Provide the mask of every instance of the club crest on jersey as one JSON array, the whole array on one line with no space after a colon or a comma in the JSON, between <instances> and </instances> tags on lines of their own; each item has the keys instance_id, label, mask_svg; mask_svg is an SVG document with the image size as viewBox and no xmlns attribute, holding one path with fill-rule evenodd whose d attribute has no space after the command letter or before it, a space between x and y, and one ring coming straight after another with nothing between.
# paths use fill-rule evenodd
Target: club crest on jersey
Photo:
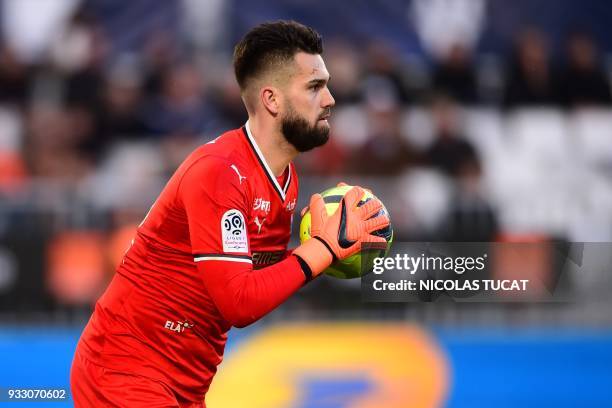
<instances>
[{"instance_id":1,"label":"club crest on jersey","mask_svg":"<svg viewBox=\"0 0 612 408\"><path fill-rule=\"evenodd\" d=\"M245 219L242 213L236 209L231 209L224 213L221 219L221 232L224 252L244 253L248 253L248 243Z\"/></svg>"},{"instance_id":2,"label":"club crest on jersey","mask_svg":"<svg viewBox=\"0 0 612 408\"><path fill-rule=\"evenodd\" d=\"M261 210L267 214L270 212L270 201L266 200L262 198L256 198L254 201L253 206L253 210Z\"/></svg>"}]
</instances>

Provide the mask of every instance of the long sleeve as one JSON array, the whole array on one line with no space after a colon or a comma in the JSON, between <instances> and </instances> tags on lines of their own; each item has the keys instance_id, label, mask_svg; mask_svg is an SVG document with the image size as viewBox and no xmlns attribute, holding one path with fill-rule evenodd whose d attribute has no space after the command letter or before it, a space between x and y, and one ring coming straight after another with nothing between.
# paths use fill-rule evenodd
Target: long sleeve
<instances>
[{"instance_id":1,"label":"long sleeve","mask_svg":"<svg viewBox=\"0 0 612 408\"><path fill-rule=\"evenodd\" d=\"M305 276L299 263L295 256L291 256L276 264L254 271L251 264L245 263L212 260L198 263L198 267L207 290L224 318L234 326L239 327L244 327L258 320L281 304L301 287L305 281Z\"/></svg>"}]
</instances>

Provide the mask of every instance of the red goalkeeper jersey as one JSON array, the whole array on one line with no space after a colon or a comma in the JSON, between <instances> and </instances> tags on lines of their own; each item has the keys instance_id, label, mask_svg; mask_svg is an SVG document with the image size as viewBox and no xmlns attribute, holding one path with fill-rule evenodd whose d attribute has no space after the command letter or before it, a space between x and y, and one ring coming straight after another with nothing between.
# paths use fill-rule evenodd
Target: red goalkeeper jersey
<instances>
[{"instance_id":1,"label":"red goalkeeper jersey","mask_svg":"<svg viewBox=\"0 0 612 408\"><path fill-rule=\"evenodd\" d=\"M175 172L142 223L113 280L99 301L78 345L78 352L95 364L161 381L172 389L178 398L189 401L202 400L221 361L228 331L231 326L241 327L254 322L284 301L306 281L296 256L286 256L298 191L298 180L293 165L289 165L281 178L274 177L249 130L248 123L242 128L228 132L194 151Z\"/></svg>"}]
</instances>

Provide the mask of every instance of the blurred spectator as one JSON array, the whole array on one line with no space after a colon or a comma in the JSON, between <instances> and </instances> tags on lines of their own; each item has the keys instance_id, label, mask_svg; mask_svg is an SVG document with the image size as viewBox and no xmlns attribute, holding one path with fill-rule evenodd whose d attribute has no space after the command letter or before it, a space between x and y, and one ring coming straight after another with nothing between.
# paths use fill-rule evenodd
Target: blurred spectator
<instances>
[{"instance_id":1,"label":"blurred spectator","mask_svg":"<svg viewBox=\"0 0 612 408\"><path fill-rule=\"evenodd\" d=\"M60 107L49 105L37 105L32 107L29 113L26 126L26 137L24 153L29 171L33 176L69 181L77 181L88 174L94 167L90 157L82 154L78 149L83 142L83 138L91 128L91 123L86 115L82 116L78 110L70 112Z\"/></svg>"},{"instance_id":2,"label":"blurred spectator","mask_svg":"<svg viewBox=\"0 0 612 408\"><path fill-rule=\"evenodd\" d=\"M0 150L0 197L6 193L11 193L19 189L25 181L27 177L25 166L21 156L12 152L8 152Z\"/></svg>"},{"instance_id":3,"label":"blurred spectator","mask_svg":"<svg viewBox=\"0 0 612 408\"><path fill-rule=\"evenodd\" d=\"M329 87L335 100L337 105L342 106L342 105L358 103L362 101L362 90L360 86L361 68L359 59L353 48L348 43L338 40L327 43L325 52L326 58L326 64L330 73L332 73L332 79L330 80Z\"/></svg>"},{"instance_id":4,"label":"blurred spectator","mask_svg":"<svg viewBox=\"0 0 612 408\"><path fill-rule=\"evenodd\" d=\"M125 139L129 140L141 138L146 135L146 127L144 122L142 109L143 99L141 85L142 79L136 62L127 57L118 60L116 65L112 67L106 78L103 96L103 104L99 113L99 138L108 142L117 139Z\"/></svg>"},{"instance_id":5,"label":"blurred spectator","mask_svg":"<svg viewBox=\"0 0 612 408\"><path fill-rule=\"evenodd\" d=\"M22 150L23 138L23 118L20 110L0 107L0 195L15 193L22 187L27 179L27 175L23 158Z\"/></svg>"},{"instance_id":6,"label":"blurred spectator","mask_svg":"<svg viewBox=\"0 0 612 408\"><path fill-rule=\"evenodd\" d=\"M567 65L563 77L563 101L566 106L571 107L590 105L609 105L612 101L609 81L600 66L599 57L597 47L592 37L587 32L573 32L569 37L566 45Z\"/></svg>"},{"instance_id":7,"label":"blurred spectator","mask_svg":"<svg viewBox=\"0 0 612 408\"><path fill-rule=\"evenodd\" d=\"M64 113L66 116L70 130L70 136L66 148L71 150L74 155L85 160L90 163L95 164L99 160L102 153L104 152L107 140L98 136L96 111L82 105L72 105L66 107Z\"/></svg>"},{"instance_id":8,"label":"blurred spectator","mask_svg":"<svg viewBox=\"0 0 612 408\"><path fill-rule=\"evenodd\" d=\"M400 61L399 54L395 51L384 41L373 41L367 46L365 60L367 64L365 75L362 79L362 83L364 95L368 103L375 105L385 104L385 106L398 103L402 105L413 102L415 98L412 94L408 86L408 81L406 73Z\"/></svg>"},{"instance_id":9,"label":"blurred spectator","mask_svg":"<svg viewBox=\"0 0 612 408\"><path fill-rule=\"evenodd\" d=\"M160 136L177 135L186 135L192 137L205 133L212 133L211 129L215 129L215 121L219 117L207 99L203 83L203 75L193 64L186 62L176 64L164 74L162 81L162 93L147 105L145 119L148 129L153 133Z\"/></svg>"},{"instance_id":10,"label":"blurred spectator","mask_svg":"<svg viewBox=\"0 0 612 408\"><path fill-rule=\"evenodd\" d=\"M511 108L522 105L536 106L545 105L555 105L559 103L560 95L557 75L551 67L548 45L542 33L534 28L523 31L519 36L513 58L509 65L505 88L504 105Z\"/></svg>"},{"instance_id":11,"label":"blurred spectator","mask_svg":"<svg viewBox=\"0 0 612 408\"><path fill-rule=\"evenodd\" d=\"M58 34L51 44L50 55L51 61L60 81L63 85L63 108L58 107L57 118L50 121L66 122L67 130L54 147L65 156L62 160L58 156L44 159L55 170L47 169L52 172L59 171L67 176L73 164L76 176L83 173L75 170L96 161L106 140L98 137L98 113L102 110L104 81L102 67L109 51L106 38L94 16L88 13L84 6L77 10L64 28ZM51 145L43 144L34 146L34 150L39 157ZM41 141L36 135L34 141ZM47 131L41 128L42 134ZM44 145L41 151L36 150Z\"/></svg>"},{"instance_id":12,"label":"blurred spectator","mask_svg":"<svg viewBox=\"0 0 612 408\"><path fill-rule=\"evenodd\" d=\"M442 222L438 238L447 241L480 242L488 242L494 240L498 230L497 216L482 189L482 167L480 159L475 148L461 133L459 111L453 100L446 96L437 96L434 100L431 108L434 121L436 140L425 156L425 162L441 171L452 178L454 182L454 187L450 201L450 206L446 219Z\"/></svg>"},{"instance_id":13,"label":"blurred spectator","mask_svg":"<svg viewBox=\"0 0 612 408\"><path fill-rule=\"evenodd\" d=\"M51 46L51 58L55 67L65 76L66 93L65 98L68 105L84 107L95 110L98 106L103 82L101 68L109 50L106 38L94 17L87 13L85 9L81 8L75 14L63 31L58 34Z\"/></svg>"},{"instance_id":14,"label":"blurred spectator","mask_svg":"<svg viewBox=\"0 0 612 408\"><path fill-rule=\"evenodd\" d=\"M491 242L495 240L499 232L499 224L497 214L489 202L488 197L482 190L482 171L478 162L470 160L465 162L457 175L455 189L451 199L450 209L446 219L442 224L443 228L441 238L446 241L457 242Z\"/></svg>"},{"instance_id":15,"label":"blurred spectator","mask_svg":"<svg viewBox=\"0 0 612 408\"><path fill-rule=\"evenodd\" d=\"M246 110L242 102L240 90L236 81L232 70L225 70L223 77L219 84L211 91L215 92L212 96L214 103L218 111L219 119L219 127L223 129L231 129L239 126L245 123L248 117Z\"/></svg>"},{"instance_id":16,"label":"blurred spectator","mask_svg":"<svg viewBox=\"0 0 612 408\"><path fill-rule=\"evenodd\" d=\"M31 74L30 69L23 63L19 60L17 54L6 44L0 42L0 102L7 104L12 104L20 106L24 106L30 90Z\"/></svg>"},{"instance_id":17,"label":"blurred spectator","mask_svg":"<svg viewBox=\"0 0 612 408\"><path fill-rule=\"evenodd\" d=\"M468 49L459 44L454 44L450 49L443 59L436 67L433 74L433 86L436 91L448 94L461 103L470 104L477 103L476 77L472 63L470 54Z\"/></svg>"},{"instance_id":18,"label":"blurred spectator","mask_svg":"<svg viewBox=\"0 0 612 408\"><path fill-rule=\"evenodd\" d=\"M461 133L459 113L458 108L450 97L442 95L438 95L434 97L431 107L431 112L434 123L434 128L435 140L430 148L424 155L425 163L433 167L454 178L459 178L464 171L473 171L480 168L480 161L475 149L465 138Z\"/></svg>"},{"instance_id":19,"label":"blurred spectator","mask_svg":"<svg viewBox=\"0 0 612 408\"><path fill-rule=\"evenodd\" d=\"M383 108L375 105L369 105L366 110L369 136L366 141L350 160L350 167L353 172L368 175L390 176L399 174L408 166L414 163L414 152L402 134L401 117L401 110L396 106L387 107Z\"/></svg>"},{"instance_id":20,"label":"blurred spectator","mask_svg":"<svg viewBox=\"0 0 612 408\"><path fill-rule=\"evenodd\" d=\"M144 91L147 98L153 98L162 92L164 75L172 66L179 56L178 47L174 38L167 33L160 30L153 33L145 44L142 51L142 55L144 63Z\"/></svg>"}]
</instances>

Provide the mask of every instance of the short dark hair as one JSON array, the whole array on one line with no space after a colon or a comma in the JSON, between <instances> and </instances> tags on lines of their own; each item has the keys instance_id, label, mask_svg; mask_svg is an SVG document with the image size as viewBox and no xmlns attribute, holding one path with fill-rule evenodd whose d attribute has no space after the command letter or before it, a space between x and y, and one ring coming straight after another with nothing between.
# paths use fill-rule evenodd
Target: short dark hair
<instances>
[{"instance_id":1,"label":"short dark hair","mask_svg":"<svg viewBox=\"0 0 612 408\"><path fill-rule=\"evenodd\" d=\"M244 90L250 79L275 66L283 65L293 60L294 55L299 51L311 54L323 54L322 37L313 29L294 21L277 21L260 24L249 31L235 47L233 60L235 75L240 88Z\"/></svg>"}]
</instances>

